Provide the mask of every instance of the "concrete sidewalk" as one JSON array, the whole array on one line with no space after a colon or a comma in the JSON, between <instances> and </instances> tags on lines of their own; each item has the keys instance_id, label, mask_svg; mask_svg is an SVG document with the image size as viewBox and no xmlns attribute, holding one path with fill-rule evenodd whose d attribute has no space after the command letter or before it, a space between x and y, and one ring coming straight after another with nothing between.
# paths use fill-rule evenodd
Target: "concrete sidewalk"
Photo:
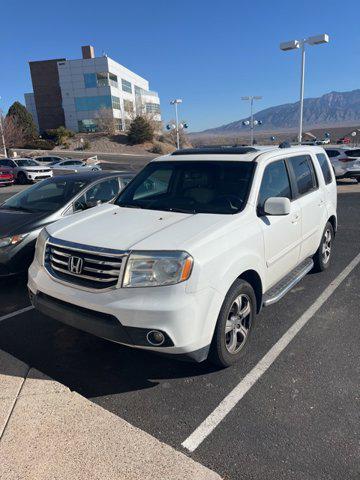
<instances>
[{"instance_id":1,"label":"concrete sidewalk","mask_svg":"<svg viewBox=\"0 0 360 480\"><path fill-rule=\"evenodd\" d=\"M5 480L80 480L84 479L119 480L163 480L221 480L218 475L174 449L91 402L6 353L0 350L0 479Z\"/></svg>"}]
</instances>

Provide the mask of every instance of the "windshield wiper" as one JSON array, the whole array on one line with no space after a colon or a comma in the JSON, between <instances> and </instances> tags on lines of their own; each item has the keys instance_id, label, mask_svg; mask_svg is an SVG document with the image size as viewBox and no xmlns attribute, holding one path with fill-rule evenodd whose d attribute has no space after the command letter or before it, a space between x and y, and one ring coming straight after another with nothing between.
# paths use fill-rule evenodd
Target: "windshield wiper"
<instances>
[{"instance_id":1,"label":"windshield wiper","mask_svg":"<svg viewBox=\"0 0 360 480\"><path fill-rule=\"evenodd\" d=\"M178 213L182 213L194 214L198 213L194 210L192 210L177 208L173 208L171 207L166 210L168 211L174 212Z\"/></svg>"}]
</instances>

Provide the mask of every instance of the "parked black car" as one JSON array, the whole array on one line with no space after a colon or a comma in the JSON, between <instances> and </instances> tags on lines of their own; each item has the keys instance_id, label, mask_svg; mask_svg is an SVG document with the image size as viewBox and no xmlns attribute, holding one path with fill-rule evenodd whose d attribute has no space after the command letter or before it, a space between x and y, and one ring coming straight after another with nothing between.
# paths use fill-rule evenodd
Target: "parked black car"
<instances>
[{"instance_id":1,"label":"parked black car","mask_svg":"<svg viewBox=\"0 0 360 480\"><path fill-rule=\"evenodd\" d=\"M134 174L129 172L108 172L101 171L61 175L44 180L11 197L0 206L0 277L17 274L27 270L33 258L36 239L41 229L45 226L67 215L72 214L111 200L118 195L119 191L133 178Z\"/></svg>"}]
</instances>

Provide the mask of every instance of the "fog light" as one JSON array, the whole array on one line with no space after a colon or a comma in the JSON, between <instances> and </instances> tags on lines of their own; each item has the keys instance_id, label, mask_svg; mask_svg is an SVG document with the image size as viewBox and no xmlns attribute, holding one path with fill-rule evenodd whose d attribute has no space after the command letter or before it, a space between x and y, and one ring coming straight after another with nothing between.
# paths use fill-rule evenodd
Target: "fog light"
<instances>
[{"instance_id":1,"label":"fog light","mask_svg":"<svg viewBox=\"0 0 360 480\"><path fill-rule=\"evenodd\" d=\"M151 330L153 331L148 332L146 337L148 342L152 345L155 346L160 346L164 343L165 339L165 337L163 333L159 331Z\"/></svg>"}]
</instances>

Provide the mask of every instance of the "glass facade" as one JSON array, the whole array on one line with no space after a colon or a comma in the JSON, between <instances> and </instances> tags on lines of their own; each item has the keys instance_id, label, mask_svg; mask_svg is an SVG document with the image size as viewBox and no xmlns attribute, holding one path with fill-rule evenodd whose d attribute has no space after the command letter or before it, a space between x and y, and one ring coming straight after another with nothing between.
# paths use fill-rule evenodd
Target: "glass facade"
<instances>
[{"instance_id":1,"label":"glass facade","mask_svg":"<svg viewBox=\"0 0 360 480\"><path fill-rule=\"evenodd\" d=\"M151 103L146 103L146 113L149 113L160 114L160 106L159 104Z\"/></svg>"},{"instance_id":2,"label":"glass facade","mask_svg":"<svg viewBox=\"0 0 360 480\"><path fill-rule=\"evenodd\" d=\"M75 97L75 106L77 111L98 110L102 108L112 108L111 95L102 95L104 96L84 97Z\"/></svg>"},{"instance_id":3,"label":"glass facade","mask_svg":"<svg viewBox=\"0 0 360 480\"><path fill-rule=\"evenodd\" d=\"M96 74L94 73L84 73L84 78L85 88L92 88L97 87L97 83Z\"/></svg>"},{"instance_id":4,"label":"glass facade","mask_svg":"<svg viewBox=\"0 0 360 480\"><path fill-rule=\"evenodd\" d=\"M79 132L96 132L97 130L97 123L92 119L86 119L84 120L79 120L78 122L78 126Z\"/></svg>"},{"instance_id":5,"label":"glass facade","mask_svg":"<svg viewBox=\"0 0 360 480\"><path fill-rule=\"evenodd\" d=\"M83 73L84 79L85 88L94 88L99 87L110 86L118 87L118 80L116 75L108 72L101 72L99 73Z\"/></svg>"},{"instance_id":6,"label":"glass facade","mask_svg":"<svg viewBox=\"0 0 360 480\"><path fill-rule=\"evenodd\" d=\"M121 80L122 84L122 90L129 93L132 93L132 84L128 81L123 79Z\"/></svg>"}]
</instances>

